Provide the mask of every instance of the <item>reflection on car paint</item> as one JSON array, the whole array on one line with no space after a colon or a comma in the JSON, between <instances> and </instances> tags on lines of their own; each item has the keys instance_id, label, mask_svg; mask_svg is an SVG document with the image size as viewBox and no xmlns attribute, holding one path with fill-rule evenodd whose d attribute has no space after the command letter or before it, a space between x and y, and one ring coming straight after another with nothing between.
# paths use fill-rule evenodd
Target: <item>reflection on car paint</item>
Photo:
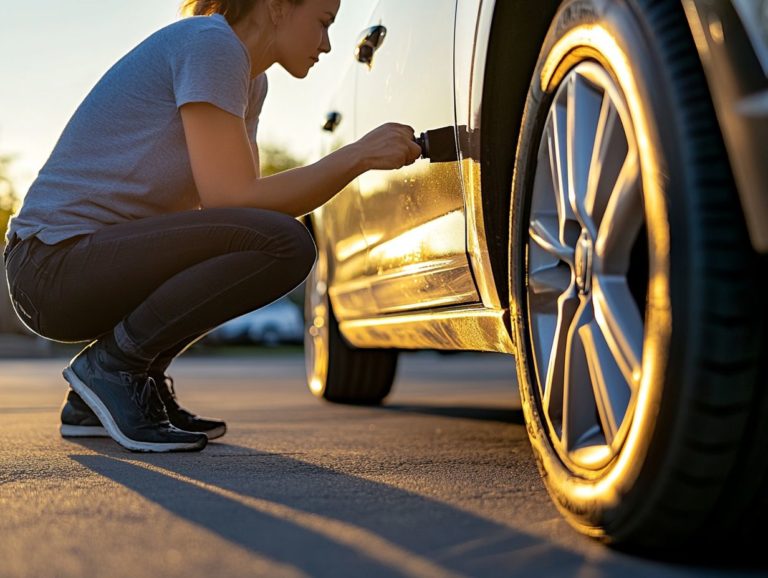
<instances>
[{"instance_id":1,"label":"reflection on car paint","mask_svg":"<svg viewBox=\"0 0 768 578\"><path fill-rule=\"evenodd\" d=\"M449 311L416 313L405 315L379 316L374 318L351 320L343 323L341 328L346 339L356 347L401 347L405 344L414 349L423 348L454 350L475 350L514 353L514 345L508 331L498 331L508 323L505 311L470 306Z\"/></svg>"},{"instance_id":2,"label":"reflection on car paint","mask_svg":"<svg viewBox=\"0 0 768 578\"><path fill-rule=\"evenodd\" d=\"M446 236L452 238L452 246L463 253L465 249L465 228L463 217L438 223L448 228L440 229L436 226L421 227L451 213L464 214L463 204L447 203L445 197L445 191L455 186L460 176L456 162L429 166L428 161L418 161L415 165L394 173L378 172L366 174L360 179L363 202L368 216L365 231L372 257L385 257L381 252L374 253L375 247L406 234L414 241L413 231ZM434 240L424 238L420 244L429 245ZM388 261L386 267L398 265ZM380 267L378 263L370 265ZM375 272L382 271L378 267Z\"/></svg>"},{"instance_id":3,"label":"reflection on car paint","mask_svg":"<svg viewBox=\"0 0 768 578\"><path fill-rule=\"evenodd\" d=\"M385 271L396 268L401 269L406 269L415 265L421 265L456 254L464 249L464 239L453 236L443 236L436 234L443 230L452 229L463 226L464 220L463 213L459 211L454 211L403 233L396 237L379 244L371 249L371 256L373 261L378 264L377 274L381 274Z\"/></svg>"}]
</instances>

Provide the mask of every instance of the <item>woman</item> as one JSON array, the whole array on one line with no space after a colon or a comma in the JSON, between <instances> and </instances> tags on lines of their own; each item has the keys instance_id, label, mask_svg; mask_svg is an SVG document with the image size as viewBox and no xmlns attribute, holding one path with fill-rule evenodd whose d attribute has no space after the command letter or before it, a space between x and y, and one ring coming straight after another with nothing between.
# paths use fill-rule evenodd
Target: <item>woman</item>
<instances>
[{"instance_id":1,"label":"woman","mask_svg":"<svg viewBox=\"0 0 768 578\"><path fill-rule=\"evenodd\" d=\"M10 291L17 314L31 330L53 341L92 341L63 370L71 387L62 412L62 435L89 435L103 427L118 443L131 450L159 452L203 449L208 439L222 435L226 427L223 421L201 418L180 408L166 370L172 359L216 325L277 299L304 281L315 261L316 248L306 228L296 218L325 203L357 176L370 169L396 169L414 162L421 155L410 127L388 123L312 165L261 179L255 133L268 86L263 72L276 62L296 78L304 78L321 54L331 51L328 34L341 0L188 0L185 5L196 17L184 19L153 34L111 68L77 109L9 227L5 257Z\"/></svg>"}]
</instances>

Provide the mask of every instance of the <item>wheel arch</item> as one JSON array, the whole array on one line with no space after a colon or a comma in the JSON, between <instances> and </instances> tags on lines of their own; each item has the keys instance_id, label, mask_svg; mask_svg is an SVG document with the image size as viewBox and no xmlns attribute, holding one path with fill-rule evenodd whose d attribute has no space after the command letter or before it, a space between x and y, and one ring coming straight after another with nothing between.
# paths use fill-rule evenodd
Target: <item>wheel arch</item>
<instances>
[{"instance_id":1,"label":"wheel arch","mask_svg":"<svg viewBox=\"0 0 768 578\"><path fill-rule=\"evenodd\" d=\"M490 31L487 42L484 69L475 71L478 76L482 72L483 83L480 110L480 131L479 147L481 170L481 201L486 243L497 293L502 307L509 308L509 219L511 202L510 195L515 154L527 95L542 45L561 0L543 0L533 3L522 0L495 2Z\"/></svg>"},{"instance_id":2,"label":"wheel arch","mask_svg":"<svg viewBox=\"0 0 768 578\"><path fill-rule=\"evenodd\" d=\"M318 254L317 259L321 259L321 253L328 250L329 240L325 234L323 221L324 217L324 209L321 207L314 211L298 218L299 221L306 227L315 243L316 249ZM327 264L329 268L328 274L332 276L332 270L333 260L329 259ZM315 267L318 265L316 261Z\"/></svg>"}]
</instances>

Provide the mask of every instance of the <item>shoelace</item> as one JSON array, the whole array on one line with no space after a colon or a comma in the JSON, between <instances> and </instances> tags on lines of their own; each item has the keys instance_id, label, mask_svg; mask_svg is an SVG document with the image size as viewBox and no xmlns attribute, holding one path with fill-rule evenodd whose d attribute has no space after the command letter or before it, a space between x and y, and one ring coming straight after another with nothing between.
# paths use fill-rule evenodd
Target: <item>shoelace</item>
<instances>
[{"instance_id":1,"label":"shoelace","mask_svg":"<svg viewBox=\"0 0 768 578\"><path fill-rule=\"evenodd\" d=\"M136 380L139 383L133 387L132 399L137 405L144 416L151 421L163 421L167 420L167 414L163 403L159 395L155 381L152 377L136 376Z\"/></svg>"},{"instance_id":2,"label":"shoelace","mask_svg":"<svg viewBox=\"0 0 768 578\"><path fill-rule=\"evenodd\" d=\"M151 378L155 381L158 393L165 404L167 405L166 400L178 406L178 402L175 390L173 378L163 373L157 373L155 374L150 374Z\"/></svg>"},{"instance_id":3,"label":"shoelace","mask_svg":"<svg viewBox=\"0 0 768 578\"><path fill-rule=\"evenodd\" d=\"M169 418L180 414L184 415L188 418L194 418L194 414L183 407L179 404L175 389L173 378L163 373L157 373L154 378L157 388L158 393L164 405Z\"/></svg>"},{"instance_id":4,"label":"shoelace","mask_svg":"<svg viewBox=\"0 0 768 578\"><path fill-rule=\"evenodd\" d=\"M162 380L162 383L157 385L158 390L162 399L169 417L181 415L191 419L198 418L194 414L180 405L176 394L174 381L172 377L164 374L158 374L156 381Z\"/></svg>"}]
</instances>

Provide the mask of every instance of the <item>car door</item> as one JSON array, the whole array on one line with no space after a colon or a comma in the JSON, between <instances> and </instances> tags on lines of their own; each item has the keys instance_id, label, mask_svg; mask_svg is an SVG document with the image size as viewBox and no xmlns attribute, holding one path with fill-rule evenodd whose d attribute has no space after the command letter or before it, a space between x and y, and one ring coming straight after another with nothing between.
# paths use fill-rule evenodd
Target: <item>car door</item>
<instances>
[{"instance_id":1,"label":"car door","mask_svg":"<svg viewBox=\"0 0 768 578\"><path fill-rule=\"evenodd\" d=\"M342 319L359 316L361 310L367 307L370 300L370 293L367 286L360 286L359 281L366 276L367 247L362 224L362 210L357 179L353 181L331 200L314 212L315 239L332 255L331 264L327 272L329 285L328 289L333 300L337 315ZM356 140L354 103L357 68L351 62L328 106L322 147L324 156Z\"/></svg>"},{"instance_id":2,"label":"car door","mask_svg":"<svg viewBox=\"0 0 768 578\"><path fill-rule=\"evenodd\" d=\"M370 293L369 313L385 313L477 302L479 298L472 276L467 254L465 210L460 169L457 162L432 163L420 159L413 166L397 171L372 171L360 177L358 182L363 226L367 249L367 275L364 283ZM425 3L406 0L382 0L372 16L369 26L383 26L387 31L382 43L380 37L372 62L358 65L355 100L357 133L361 136L379 125L392 121L410 125L419 132L455 126L453 67L453 46L456 0L431 0ZM448 133L454 147L456 138Z\"/></svg>"}]
</instances>

